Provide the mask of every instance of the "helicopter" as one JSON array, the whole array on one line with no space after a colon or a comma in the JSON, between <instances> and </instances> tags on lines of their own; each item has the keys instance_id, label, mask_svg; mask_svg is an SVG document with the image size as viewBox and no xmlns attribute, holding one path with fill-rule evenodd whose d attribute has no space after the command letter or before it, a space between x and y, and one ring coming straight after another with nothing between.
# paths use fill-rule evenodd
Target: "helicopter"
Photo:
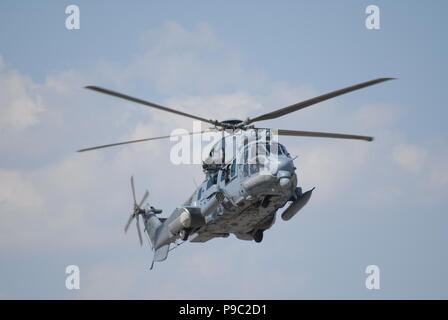
<instances>
[{"instance_id":1,"label":"helicopter","mask_svg":"<svg viewBox=\"0 0 448 320\"><path fill-rule=\"evenodd\" d=\"M314 188L304 192L301 187L297 187L298 181L294 161L284 145L278 142L278 136L315 137L372 141L374 137L348 134L292 130L254 127L253 123L278 118L335 97L396 78L379 78L327 93L262 115L244 120L237 119L215 120L197 116L97 86L88 86L84 88L206 123L213 126L208 130L221 133L222 137L213 147L202 163L205 179L184 203L176 207L168 217L160 217L162 210L145 203L149 195L147 190L139 203L137 202L133 177L131 177L131 187L134 205L133 210L124 228L125 234L135 218L140 245L144 245L140 224L140 216L143 220L144 231L148 237L154 254L151 269L155 263L166 260L171 245L178 245L184 242L202 243L215 238L227 238L231 234L242 240L262 242L264 232L272 227L276 220L277 211L285 207L281 215L284 221L290 220L309 202ZM128 144L168 138L173 136L162 136L121 142L86 148L77 151L82 152ZM189 135L202 134L206 131L176 135Z\"/></svg>"}]
</instances>

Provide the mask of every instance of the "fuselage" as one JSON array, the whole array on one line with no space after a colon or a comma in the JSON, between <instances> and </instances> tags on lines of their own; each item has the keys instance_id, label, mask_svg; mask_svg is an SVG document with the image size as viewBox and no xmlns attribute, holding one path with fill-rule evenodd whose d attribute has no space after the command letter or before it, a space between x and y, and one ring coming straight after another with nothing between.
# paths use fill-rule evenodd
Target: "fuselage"
<instances>
[{"instance_id":1,"label":"fuselage","mask_svg":"<svg viewBox=\"0 0 448 320\"><path fill-rule=\"evenodd\" d=\"M218 236L227 237L231 232L240 239L252 240L254 231L267 229L275 222L275 214L278 209L284 206L287 201L291 199L297 185L297 178L293 161L285 147L274 140L261 135L252 135L255 130L236 135L229 135L216 144L209 155L215 159L223 159L217 169L207 172L206 178L184 205L203 208L207 224L198 229L190 240L194 242L202 242ZM222 201L217 201L214 195L221 193L225 196ZM234 144L228 142L232 140Z\"/></svg>"},{"instance_id":2,"label":"fuselage","mask_svg":"<svg viewBox=\"0 0 448 320\"><path fill-rule=\"evenodd\" d=\"M188 239L192 242L204 242L217 237L228 237L231 233L241 240L256 240L263 231L270 228L274 224L277 210L285 205L289 200L293 201L296 197L297 176L295 167L292 159L284 146L278 143L276 137L269 132L263 132L249 129L230 134L224 137L212 147L208 158L204 160L203 168L206 176L202 183L182 206L177 207L163 223L162 227L157 229L157 233L150 236L155 239L155 249L163 247L173 242L180 238L184 240ZM192 219L197 222L191 224Z\"/></svg>"}]
</instances>

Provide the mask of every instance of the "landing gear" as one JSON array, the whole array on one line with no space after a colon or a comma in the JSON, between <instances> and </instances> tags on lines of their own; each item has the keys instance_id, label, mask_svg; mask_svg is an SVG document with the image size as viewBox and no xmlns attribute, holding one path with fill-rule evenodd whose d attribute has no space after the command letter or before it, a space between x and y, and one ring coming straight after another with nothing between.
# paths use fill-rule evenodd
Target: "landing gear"
<instances>
[{"instance_id":1,"label":"landing gear","mask_svg":"<svg viewBox=\"0 0 448 320\"><path fill-rule=\"evenodd\" d=\"M265 230L257 230L254 235L254 240L256 243L260 243L263 239L263 231Z\"/></svg>"}]
</instances>

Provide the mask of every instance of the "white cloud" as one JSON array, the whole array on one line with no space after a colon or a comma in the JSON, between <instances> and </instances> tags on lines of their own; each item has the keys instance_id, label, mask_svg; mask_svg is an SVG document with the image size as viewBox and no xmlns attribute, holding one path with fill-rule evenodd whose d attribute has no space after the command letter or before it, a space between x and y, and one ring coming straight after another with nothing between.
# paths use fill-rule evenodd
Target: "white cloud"
<instances>
[{"instance_id":1,"label":"white cloud","mask_svg":"<svg viewBox=\"0 0 448 320\"><path fill-rule=\"evenodd\" d=\"M47 74L44 85L44 89L57 93L66 97L70 97L77 93L79 89L86 85L86 78L79 71L71 70L68 70L57 73Z\"/></svg>"},{"instance_id":2,"label":"white cloud","mask_svg":"<svg viewBox=\"0 0 448 320\"><path fill-rule=\"evenodd\" d=\"M84 160L78 157L71 157L53 167L40 169L33 172L1 171L0 176L1 217L0 232L2 239L0 243L0 249L5 250L12 248L23 250L35 249L42 250L51 250L57 248L70 248L82 246L99 245L105 242L114 242L113 238L105 236L101 229L100 219L106 217L108 206L114 203L112 198L102 204L101 208L97 205L102 202L101 192L94 192L99 200L89 199L95 189L101 187L101 182L105 172L101 170L102 165L98 162L98 158Z\"/></svg>"},{"instance_id":3,"label":"white cloud","mask_svg":"<svg viewBox=\"0 0 448 320\"><path fill-rule=\"evenodd\" d=\"M431 171L430 178L432 184L436 187L447 187L448 185L448 165L446 162L442 164L437 164L433 166Z\"/></svg>"},{"instance_id":4,"label":"white cloud","mask_svg":"<svg viewBox=\"0 0 448 320\"><path fill-rule=\"evenodd\" d=\"M220 42L208 24L199 24L191 31L184 28L175 22L168 22L159 28L155 28L146 34L144 41L147 45L145 52L137 56L135 60L126 68L123 74L130 78L140 77L148 83L150 88L156 87L159 92L170 95L208 93L225 90L252 88L264 83L265 79L263 72L253 70L249 71L242 66L241 57Z\"/></svg>"},{"instance_id":5,"label":"white cloud","mask_svg":"<svg viewBox=\"0 0 448 320\"><path fill-rule=\"evenodd\" d=\"M35 125L38 121L38 114L44 110L44 104L41 96L37 93L38 89L36 84L35 84L27 77L14 70L5 70L3 58L1 58L0 63L0 130L22 130L30 126Z\"/></svg>"},{"instance_id":6,"label":"white cloud","mask_svg":"<svg viewBox=\"0 0 448 320\"><path fill-rule=\"evenodd\" d=\"M19 171L12 171L0 170L0 206L2 214L0 216L1 219L6 219L6 217L10 217L17 214L21 211L24 212L41 209L43 205L43 199L32 183L24 174ZM3 225L6 223L0 223Z\"/></svg>"},{"instance_id":7,"label":"white cloud","mask_svg":"<svg viewBox=\"0 0 448 320\"><path fill-rule=\"evenodd\" d=\"M427 154L426 150L416 145L400 144L394 148L392 156L394 161L402 168L410 172L415 173L419 172L425 164Z\"/></svg>"},{"instance_id":8,"label":"white cloud","mask_svg":"<svg viewBox=\"0 0 448 320\"><path fill-rule=\"evenodd\" d=\"M401 110L401 107L395 104L370 104L361 106L356 112L354 116L355 120L361 122L363 127L368 129L373 128L386 128L391 126L396 120Z\"/></svg>"},{"instance_id":9,"label":"white cloud","mask_svg":"<svg viewBox=\"0 0 448 320\"><path fill-rule=\"evenodd\" d=\"M290 153L294 156L299 156L295 161L298 168L299 181L299 185L303 185L309 188L316 187L316 196L322 199L330 199L334 200L339 195L343 193L357 175L361 169L366 170L368 158L371 150L368 145L359 143L327 142L320 141L313 146L299 149L295 147L290 148Z\"/></svg>"},{"instance_id":10,"label":"white cloud","mask_svg":"<svg viewBox=\"0 0 448 320\"><path fill-rule=\"evenodd\" d=\"M80 299L124 299L129 297L135 290L140 279L137 276L139 269L135 264L98 263L92 267L83 274L82 286L80 289Z\"/></svg>"}]
</instances>

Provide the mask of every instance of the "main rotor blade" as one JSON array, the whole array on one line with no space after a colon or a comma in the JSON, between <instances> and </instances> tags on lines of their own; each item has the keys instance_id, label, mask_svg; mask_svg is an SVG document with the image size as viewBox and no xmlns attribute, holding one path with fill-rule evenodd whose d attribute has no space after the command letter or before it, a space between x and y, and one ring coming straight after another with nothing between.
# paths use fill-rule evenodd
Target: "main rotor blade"
<instances>
[{"instance_id":1,"label":"main rotor blade","mask_svg":"<svg viewBox=\"0 0 448 320\"><path fill-rule=\"evenodd\" d=\"M164 136L149 138L134 140L126 141L117 143L102 145L78 150L77 152L82 152L94 150L104 148L133 143L141 142L153 140L163 139L172 137L189 135L200 134L207 132L207 130L205 131L197 132L193 132L182 134L166 136Z\"/></svg>"},{"instance_id":2,"label":"main rotor blade","mask_svg":"<svg viewBox=\"0 0 448 320\"><path fill-rule=\"evenodd\" d=\"M322 132L302 131L288 130L278 129L278 135L287 136L302 136L313 137L332 138L347 139L362 140L369 141L369 142L374 140L374 138L369 136L364 136L347 134L331 133Z\"/></svg>"},{"instance_id":3,"label":"main rotor blade","mask_svg":"<svg viewBox=\"0 0 448 320\"><path fill-rule=\"evenodd\" d=\"M136 223L139 239L141 247L142 245L143 247L143 241L140 227L139 220L139 216L138 213L136 219Z\"/></svg>"},{"instance_id":4,"label":"main rotor blade","mask_svg":"<svg viewBox=\"0 0 448 320\"><path fill-rule=\"evenodd\" d=\"M135 192L135 188L134 183L133 176L131 176L131 186L134 203L134 207L137 204Z\"/></svg>"},{"instance_id":5,"label":"main rotor blade","mask_svg":"<svg viewBox=\"0 0 448 320\"><path fill-rule=\"evenodd\" d=\"M391 80L396 78L380 78L365 82L348 87L325 94L320 96L297 103L290 106L279 109L274 111L257 117L252 119L248 119L244 124L249 124L257 121L261 121L265 120L274 119L282 116L299 110L329 99L357 90L380 83L386 81Z\"/></svg>"},{"instance_id":6,"label":"main rotor blade","mask_svg":"<svg viewBox=\"0 0 448 320\"><path fill-rule=\"evenodd\" d=\"M159 105L151 102L139 99L134 97L110 90L103 88L95 86L87 86L84 88L113 96L130 101L137 103L168 112L180 115L186 117L201 121L215 125L219 123L218 121L209 120L207 119L190 114Z\"/></svg>"}]
</instances>

